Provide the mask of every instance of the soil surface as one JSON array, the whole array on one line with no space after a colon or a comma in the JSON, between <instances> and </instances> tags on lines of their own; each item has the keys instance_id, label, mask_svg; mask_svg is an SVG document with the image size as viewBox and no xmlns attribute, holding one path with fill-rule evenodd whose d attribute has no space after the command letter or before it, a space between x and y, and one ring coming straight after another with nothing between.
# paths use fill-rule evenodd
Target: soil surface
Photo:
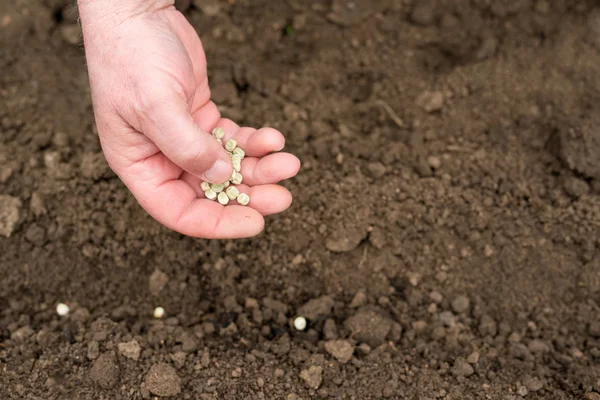
<instances>
[{"instance_id":1,"label":"soil surface","mask_svg":"<svg viewBox=\"0 0 600 400\"><path fill-rule=\"evenodd\" d=\"M271 125L285 133L288 147L304 163L300 175L286 184L295 196L291 210L268 219L265 232L252 240L224 241L196 240L168 231L148 216L105 163L95 131L76 8L65 0L0 1L0 387L1 399L147 399L159 396L187 399L600 399L600 6L595 0L395 0L177 1L205 43L214 98L225 115L248 126ZM305 331L295 330L293 320L299 314L309 321ZM71 306L70 315L60 318L55 307L61 301ZM164 319L152 318L156 306L166 309Z\"/></svg>"}]
</instances>

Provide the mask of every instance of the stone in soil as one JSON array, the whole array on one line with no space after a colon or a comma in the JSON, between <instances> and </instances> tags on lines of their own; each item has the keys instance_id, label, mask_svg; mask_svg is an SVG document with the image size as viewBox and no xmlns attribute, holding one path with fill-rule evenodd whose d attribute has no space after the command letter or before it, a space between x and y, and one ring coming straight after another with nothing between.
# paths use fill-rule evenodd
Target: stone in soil
<instances>
[{"instance_id":1,"label":"stone in soil","mask_svg":"<svg viewBox=\"0 0 600 400\"><path fill-rule=\"evenodd\" d=\"M301 316L313 321L322 318L329 316L331 313L334 305L334 301L331 297L327 296L323 296L318 298L310 300L302 306L297 310L297 315Z\"/></svg>"},{"instance_id":2,"label":"stone in soil","mask_svg":"<svg viewBox=\"0 0 600 400\"><path fill-rule=\"evenodd\" d=\"M336 233L326 240L325 244L327 249L335 253L341 253L348 252L358 247L361 242L367 237L367 231L359 228L353 229L339 229L337 233Z\"/></svg>"},{"instance_id":3,"label":"stone in soil","mask_svg":"<svg viewBox=\"0 0 600 400\"><path fill-rule=\"evenodd\" d=\"M459 377L467 377L473 374L474 370L472 366L466 361L461 359L458 359L454 364L451 371L454 376Z\"/></svg>"},{"instance_id":4,"label":"stone in soil","mask_svg":"<svg viewBox=\"0 0 600 400\"><path fill-rule=\"evenodd\" d=\"M367 305L368 299L366 293L363 291L358 291L354 296L351 302L350 307L353 308L359 308L364 306Z\"/></svg>"},{"instance_id":5,"label":"stone in soil","mask_svg":"<svg viewBox=\"0 0 600 400\"><path fill-rule=\"evenodd\" d=\"M168 275L163 272L157 268L154 270L149 279L149 290L151 294L156 295L163 290L167 283L169 279Z\"/></svg>"},{"instance_id":6,"label":"stone in soil","mask_svg":"<svg viewBox=\"0 0 600 400\"><path fill-rule=\"evenodd\" d=\"M138 342L134 339L128 342L119 343L118 346L119 353L125 357L137 361L139 360L141 352L141 348Z\"/></svg>"},{"instance_id":7,"label":"stone in soil","mask_svg":"<svg viewBox=\"0 0 600 400\"><path fill-rule=\"evenodd\" d=\"M542 389L543 387L543 382L540 380L536 378L530 377L525 377L527 378L523 379L523 383L527 388L528 390L532 392L536 392Z\"/></svg>"},{"instance_id":8,"label":"stone in soil","mask_svg":"<svg viewBox=\"0 0 600 400\"><path fill-rule=\"evenodd\" d=\"M460 296L456 297L452 302L452 309L458 314L464 313L468 311L470 307L470 300L465 296Z\"/></svg>"},{"instance_id":9,"label":"stone in soil","mask_svg":"<svg viewBox=\"0 0 600 400\"><path fill-rule=\"evenodd\" d=\"M354 347L348 341L344 340L332 340L325 343L325 350L335 358L342 363L346 363L351 360L354 352Z\"/></svg>"},{"instance_id":10,"label":"stone in soil","mask_svg":"<svg viewBox=\"0 0 600 400\"><path fill-rule=\"evenodd\" d=\"M94 362L90 372L90 379L104 389L111 389L116 385L119 379L120 369L116 361L116 355L112 352L108 352L100 355Z\"/></svg>"},{"instance_id":11,"label":"stone in soil","mask_svg":"<svg viewBox=\"0 0 600 400\"><path fill-rule=\"evenodd\" d=\"M444 96L441 92L437 91L426 91L418 96L415 102L416 105L424 110L429 113L432 113L441 110L444 104Z\"/></svg>"},{"instance_id":12,"label":"stone in soil","mask_svg":"<svg viewBox=\"0 0 600 400\"><path fill-rule=\"evenodd\" d=\"M315 366L313 365L306 369L305 369L300 372L300 377L305 383L308 388L314 389L318 389L321 385L323 381L323 368L320 366Z\"/></svg>"},{"instance_id":13,"label":"stone in soil","mask_svg":"<svg viewBox=\"0 0 600 400\"><path fill-rule=\"evenodd\" d=\"M384 316L378 307L363 307L354 315L350 317L345 321L344 325L351 333L352 338L360 342L364 342L373 348L377 347L385 342L386 338L392 327L392 321L388 318Z\"/></svg>"},{"instance_id":14,"label":"stone in soil","mask_svg":"<svg viewBox=\"0 0 600 400\"><path fill-rule=\"evenodd\" d=\"M173 367L165 363L160 363L152 366L146 376L144 382L147 389L152 393L156 395L165 397L178 395L181 391L181 380Z\"/></svg>"},{"instance_id":15,"label":"stone in soil","mask_svg":"<svg viewBox=\"0 0 600 400\"><path fill-rule=\"evenodd\" d=\"M10 237L17 227L20 220L20 214L22 206L22 203L20 199L7 195L0 195L0 236Z\"/></svg>"}]
</instances>

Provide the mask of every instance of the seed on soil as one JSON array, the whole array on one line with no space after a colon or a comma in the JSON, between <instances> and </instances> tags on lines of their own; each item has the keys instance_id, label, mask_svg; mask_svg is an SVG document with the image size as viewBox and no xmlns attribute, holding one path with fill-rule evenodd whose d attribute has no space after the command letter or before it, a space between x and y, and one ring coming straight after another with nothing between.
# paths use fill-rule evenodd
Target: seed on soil
<instances>
[{"instance_id":1,"label":"seed on soil","mask_svg":"<svg viewBox=\"0 0 600 400\"><path fill-rule=\"evenodd\" d=\"M156 307L153 312L153 314L154 318L159 319L163 317L165 313L165 311L163 307Z\"/></svg>"},{"instance_id":2,"label":"seed on soil","mask_svg":"<svg viewBox=\"0 0 600 400\"><path fill-rule=\"evenodd\" d=\"M236 188L238 187L232 186L227 188L226 193L230 200L235 200L239 195L240 194L239 189Z\"/></svg>"},{"instance_id":3,"label":"seed on soil","mask_svg":"<svg viewBox=\"0 0 600 400\"><path fill-rule=\"evenodd\" d=\"M236 148L237 144L237 143L234 139L231 139L226 143L225 147L227 151L232 152Z\"/></svg>"},{"instance_id":4,"label":"seed on soil","mask_svg":"<svg viewBox=\"0 0 600 400\"><path fill-rule=\"evenodd\" d=\"M67 305L63 303L59 303L56 307L56 311L59 316L64 316L68 315L70 311L70 307Z\"/></svg>"},{"instance_id":5,"label":"seed on soil","mask_svg":"<svg viewBox=\"0 0 600 400\"><path fill-rule=\"evenodd\" d=\"M305 318L300 316L300 317L295 318L294 322L294 326L297 330L302 331L306 328L307 324L307 322Z\"/></svg>"},{"instance_id":6,"label":"seed on soil","mask_svg":"<svg viewBox=\"0 0 600 400\"><path fill-rule=\"evenodd\" d=\"M205 192L211 189L211 187L210 183L206 182L202 182L201 185L201 189Z\"/></svg>"},{"instance_id":7,"label":"seed on soil","mask_svg":"<svg viewBox=\"0 0 600 400\"><path fill-rule=\"evenodd\" d=\"M244 206L248 204L250 200L250 198L247 194L243 193L241 193L237 198L237 200L240 205L244 205Z\"/></svg>"},{"instance_id":8,"label":"seed on soil","mask_svg":"<svg viewBox=\"0 0 600 400\"><path fill-rule=\"evenodd\" d=\"M217 197L217 192L216 192L212 189L208 189L210 190L205 191L205 197L210 200L215 200Z\"/></svg>"},{"instance_id":9,"label":"seed on soil","mask_svg":"<svg viewBox=\"0 0 600 400\"><path fill-rule=\"evenodd\" d=\"M224 192L220 192L218 196L218 202L223 205L227 205L229 203L229 199L228 195Z\"/></svg>"},{"instance_id":10,"label":"seed on soil","mask_svg":"<svg viewBox=\"0 0 600 400\"><path fill-rule=\"evenodd\" d=\"M215 138L217 139L221 139L224 137L225 133L223 129L223 128L218 127L214 129L213 129L212 133Z\"/></svg>"}]
</instances>

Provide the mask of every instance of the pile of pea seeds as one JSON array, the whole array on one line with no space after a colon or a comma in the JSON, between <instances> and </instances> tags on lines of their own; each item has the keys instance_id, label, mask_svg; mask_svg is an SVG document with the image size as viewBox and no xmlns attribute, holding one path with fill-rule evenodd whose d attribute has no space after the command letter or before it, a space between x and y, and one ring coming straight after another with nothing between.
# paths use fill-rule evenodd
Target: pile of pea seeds
<instances>
[{"instance_id":1,"label":"pile of pea seeds","mask_svg":"<svg viewBox=\"0 0 600 400\"><path fill-rule=\"evenodd\" d=\"M233 172L231 178L223 184L213 184L206 182L201 182L201 187L204 192L206 198L210 200L215 200L223 205L227 205L230 201L235 200L241 205L245 206L249 203L250 199L249 195L245 193L240 193L239 189L234 185L238 185L242 183L243 178L240 172L241 168L241 162L245 156L245 152L241 148L237 147L237 143L234 139L230 139L224 146L230 156L233 167ZM222 128L215 128L212 132L212 136L221 144L225 133Z\"/></svg>"}]
</instances>

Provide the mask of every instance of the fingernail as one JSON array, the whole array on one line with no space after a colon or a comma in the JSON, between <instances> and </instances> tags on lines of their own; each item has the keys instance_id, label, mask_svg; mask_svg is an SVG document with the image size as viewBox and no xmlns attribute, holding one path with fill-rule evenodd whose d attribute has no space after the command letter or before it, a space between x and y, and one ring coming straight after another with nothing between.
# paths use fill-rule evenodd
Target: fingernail
<instances>
[{"instance_id":1,"label":"fingernail","mask_svg":"<svg viewBox=\"0 0 600 400\"><path fill-rule=\"evenodd\" d=\"M204 173L204 179L212 183L224 183L231 176L232 172L232 166L224 160L218 159L212 166L212 167Z\"/></svg>"}]
</instances>

